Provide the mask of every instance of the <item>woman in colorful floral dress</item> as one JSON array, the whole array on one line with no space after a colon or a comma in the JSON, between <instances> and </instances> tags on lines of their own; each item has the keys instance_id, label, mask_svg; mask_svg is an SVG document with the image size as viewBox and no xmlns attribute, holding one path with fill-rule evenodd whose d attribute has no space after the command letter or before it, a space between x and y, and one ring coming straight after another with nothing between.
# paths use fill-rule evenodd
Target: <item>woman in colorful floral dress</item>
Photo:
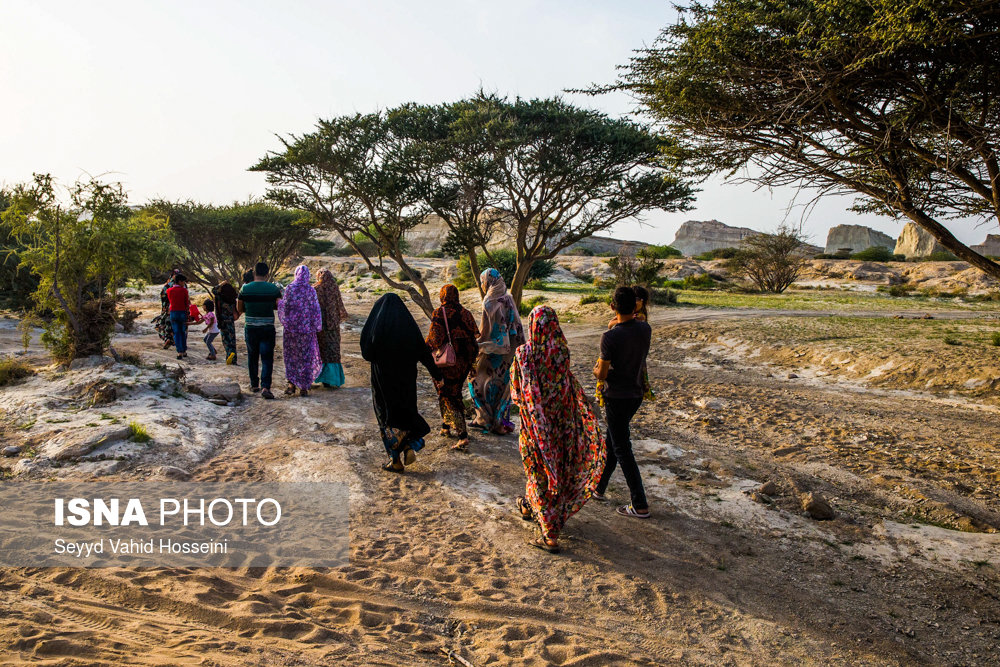
<instances>
[{"instance_id":1,"label":"woman in colorful floral dress","mask_svg":"<svg viewBox=\"0 0 1000 667\"><path fill-rule=\"evenodd\" d=\"M318 272L318 280L315 287L321 309L323 325L317 337L322 363L322 369L315 381L328 388L335 388L344 384L345 377L341 361L341 323L348 315L336 280L329 270L323 269Z\"/></svg>"},{"instance_id":2,"label":"woman in colorful floral dress","mask_svg":"<svg viewBox=\"0 0 1000 667\"><path fill-rule=\"evenodd\" d=\"M526 492L516 503L523 519L538 521L542 535L528 544L555 554L559 551L558 537L567 520L582 507L592 494L604 468L606 453L604 441L597 419L581 386L570 371L570 355L567 343L554 310L547 306L538 306L529 315L529 341L517 350L511 374L511 396L518 407L521 421L519 447L526 475Z\"/></svg>"},{"instance_id":3,"label":"woman in colorful floral dress","mask_svg":"<svg viewBox=\"0 0 1000 667\"><path fill-rule=\"evenodd\" d=\"M432 313L431 325L426 341L431 350L436 350L450 342L455 352L456 362L453 366L440 367L443 379L434 382L439 396L439 404L442 417L441 435L450 436L453 428L459 440L452 448L464 452L469 444L463 397L463 391L466 379L478 355L478 344L479 332L472 314L460 304L459 291L453 284L446 284L440 291L441 306Z\"/></svg>"},{"instance_id":4,"label":"woman in colorful floral dress","mask_svg":"<svg viewBox=\"0 0 1000 667\"><path fill-rule=\"evenodd\" d=\"M483 303L483 312L480 327L479 356L469 378L469 388L477 413L473 426L482 428L484 433L507 434L513 430L513 425L509 418L510 398L510 369L516 349L524 343L524 332L516 304L507 290L504 280L495 268L489 268L481 273L481 281L486 291Z\"/></svg>"},{"instance_id":5,"label":"woman in colorful floral dress","mask_svg":"<svg viewBox=\"0 0 1000 667\"><path fill-rule=\"evenodd\" d=\"M284 289L282 298L277 302L277 314L283 326L283 336L282 349L288 386L285 391L285 395L294 395L297 388L301 396L308 396L308 391L319 372L321 366L317 335L322 327L322 317L316 290L310 283L309 269L304 265L296 267L294 281Z\"/></svg>"}]
</instances>

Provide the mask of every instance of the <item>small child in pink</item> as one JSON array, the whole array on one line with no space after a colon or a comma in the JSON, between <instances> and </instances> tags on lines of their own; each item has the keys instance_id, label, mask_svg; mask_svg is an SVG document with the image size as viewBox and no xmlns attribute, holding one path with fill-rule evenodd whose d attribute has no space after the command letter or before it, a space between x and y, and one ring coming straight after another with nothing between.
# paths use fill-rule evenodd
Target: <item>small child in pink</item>
<instances>
[{"instance_id":1,"label":"small child in pink","mask_svg":"<svg viewBox=\"0 0 1000 667\"><path fill-rule=\"evenodd\" d=\"M214 312L214 301L209 299L204 302L203 306L205 310L202 320L206 326L203 331L205 335L203 339L210 352L206 358L209 360L216 360L216 350L211 342L219 335L220 331L218 326L217 317Z\"/></svg>"}]
</instances>

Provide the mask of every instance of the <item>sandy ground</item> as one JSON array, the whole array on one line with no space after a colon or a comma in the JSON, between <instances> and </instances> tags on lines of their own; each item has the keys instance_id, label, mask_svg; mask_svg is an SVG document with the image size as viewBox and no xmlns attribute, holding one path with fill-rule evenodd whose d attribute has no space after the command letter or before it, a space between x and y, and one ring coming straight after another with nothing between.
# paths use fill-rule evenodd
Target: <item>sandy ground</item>
<instances>
[{"instance_id":1,"label":"sandy ground","mask_svg":"<svg viewBox=\"0 0 1000 667\"><path fill-rule=\"evenodd\" d=\"M996 664L1000 633L1000 520L996 407L971 398L877 388L837 378L791 378L755 357L679 343L679 330L723 317L768 318L774 313L663 309L654 314L650 374L659 399L643 406L633 432L654 516L646 522L619 518L613 504L628 501L623 479L617 474L609 492L612 504L589 503L566 527L563 555L553 556L525 546L532 529L516 515L512 499L524 489L516 438L474 435L469 454L452 453L436 434L405 476L384 473L364 363L358 353L356 316L344 336L347 386L268 403L250 395L237 407L213 406L195 395L179 395L170 409L197 416L189 433L207 418L220 425L184 462L195 480L337 480L351 484L351 564L337 569L102 569L24 568L0 570L0 660L3 664L288 665L443 665L461 658L474 665L831 664ZM592 390L589 373L606 313L592 308L589 321L565 325L577 376ZM177 362L148 335L119 337L116 346L171 369ZM195 359L191 354L184 381L244 380L244 371ZM821 492L835 508L836 519L818 522L802 514L799 494ZM156 478L156 457L127 462L101 478L129 480ZM437 408L430 378L420 372L421 412L436 424ZM352 315L366 314L374 294L347 297ZM16 335L0 327L0 350L14 350ZM58 476L89 478L95 471L66 466ZM766 499L748 493L769 480L777 489ZM164 421L159 439L184 426ZM36 376L31 382L58 382L51 376Z\"/></svg>"}]
</instances>

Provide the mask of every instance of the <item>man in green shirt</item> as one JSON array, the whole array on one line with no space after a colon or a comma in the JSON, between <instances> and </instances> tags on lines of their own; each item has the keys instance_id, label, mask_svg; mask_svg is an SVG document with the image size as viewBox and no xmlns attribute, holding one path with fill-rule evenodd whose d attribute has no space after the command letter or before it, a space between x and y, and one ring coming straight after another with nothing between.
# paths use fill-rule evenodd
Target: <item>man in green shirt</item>
<instances>
[{"instance_id":1,"label":"man in green shirt","mask_svg":"<svg viewBox=\"0 0 1000 667\"><path fill-rule=\"evenodd\" d=\"M281 288L268 280L269 268L266 263L260 262L255 265L253 281L242 286L237 303L237 314L245 314L245 339L248 351L248 363L251 391L255 393L259 391L264 399L274 399L271 389L272 372L276 334L274 320L274 313L277 301L283 296ZM258 383L258 362L260 366L260 377Z\"/></svg>"}]
</instances>

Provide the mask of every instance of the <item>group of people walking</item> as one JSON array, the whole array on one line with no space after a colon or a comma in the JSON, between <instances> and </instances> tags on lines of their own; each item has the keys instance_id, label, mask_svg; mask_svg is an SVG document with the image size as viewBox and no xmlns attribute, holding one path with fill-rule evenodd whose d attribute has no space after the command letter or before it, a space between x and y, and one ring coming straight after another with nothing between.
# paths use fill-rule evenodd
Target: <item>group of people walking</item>
<instances>
[{"instance_id":1,"label":"group of people walking","mask_svg":"<svg viewBox=\"0 0 1000 667\"><path fill-rule=\"evenodd\" d=\"M618 287L611 301L615 314L601 340L600 353L593 370L598 382L598 400L605 410L607 434L602 433L594 407L571 370L569 348L554 309L541 304L529 314L527 332L500 273L491 267L479 276L484 293L480 322L460 302L458 288L444 285L426 338L398 294L388 293L378 299L367 317L360 338L361 354L370 365L373 407L388 460L382 468L399 473L414 462L432 428L418 411L416 382L419 364L428 370L438 394L442 436L456 438L452 448L463 452L470 446L464 392L467 387L475 415L471 425L486 434L505 435L514 431L510 405L516 405L520 422L519 447L526 477L525 493L515 500L520 517L537 523L541 534L529 544L552 553L559 552L559 535L567 520L591 498L603 502L613 470L620 465L630 492L630 503L616 509L623 516L642 519L650 516L641 477L631 446L630 423L645 398L650 395L646 362L652 332L646 320L646 291L640 287ZM321 270L314 285L307 266L297 266L293 281L284 288L270 281L266 264L258 263L238 292L227 281L212 289L213 299L205 301L206 342L213 360L212 339L221 332L227 363L236 363L235 321L243 316L251 391L270 399L275 339L275 312L283 327L283 352L288 395L306 395L315 382L333 388L345 382L340 356L340 323L348 316L335 279L328 270ZM176 271L161 293L163 312L155 321L165 348L174 345L180 359L186 357L186 326L192 315L185 277Z\"/></svg>"},{"instance_id":2,"label":"group of people walking","mask_svg":"<svg viewBox=\"0 0 1000 667\"><path fill-rule=\"evenodd\" d=\"M165 348L175 347L178 359L187 358L187 332L189 323L206 322L204 341L208 349L207 360L217 359L213 342L216 336L221 335L228 365L237 364L236 320L243 318L251 392L260 392L265 399L273 399L272 386L273 362L276 343L275 315L283 326L283 350L287 395L306 395L315 382L331 389L342 385L345 379L340 357L340 324L347 314L336 280L328 270L320 271L316 285L311 284L309 268L303 265L296 268L293 281L284 288L269 280L269 266L262 262L243 275L243 283L239 291L226 280L211 289L212 298L203 303L206 313L203 317L190 302L186 277L176 269L161 290L161 313L153 320Z\"/></svg>"},{"instance_id":3,"label":"group of people walking","mask_svg":"<svg viewBox=\"0 0 1000 667\"><path fill-rule=\"evenodd\" d=\"M620 287L612 297L615 317L602 337L600 355L594 367L608 424L607 439L602 433L593 406L571 370L569 347L553 308L539 305L530 312L526 334L515 303L498 271L488 268L480 277L485 293L480 324L460 302L455 285L445 285L440 292L441 306L434 310L426 339L400 297L392 293L382 296L372 308L361 335L362 357L371 364L371 384L376 417L389 460L383 469L400 473L415 461L430 427L418 411L416 385L418 365L423 365L435 381L442 420L441 435L457 437L454 449L463 450L469 446L463 391L466 385L475 410L472 426L502 436L514 430L510 417L511 403L517 406L520 424L519 447L526 477L525 494L516 499L517 509L523 519L536 522L541 534L529 544L553 553L559 552L559 535L567 520L591 498L603 501L614 469L620 465L630 490L631 502L616 509L623 516L644 519L650 516L640 473L632 449L629 424L649 391L646 361L652 334L645 315L647 293L641 288Z\"/></svg>"}]
</instances>

